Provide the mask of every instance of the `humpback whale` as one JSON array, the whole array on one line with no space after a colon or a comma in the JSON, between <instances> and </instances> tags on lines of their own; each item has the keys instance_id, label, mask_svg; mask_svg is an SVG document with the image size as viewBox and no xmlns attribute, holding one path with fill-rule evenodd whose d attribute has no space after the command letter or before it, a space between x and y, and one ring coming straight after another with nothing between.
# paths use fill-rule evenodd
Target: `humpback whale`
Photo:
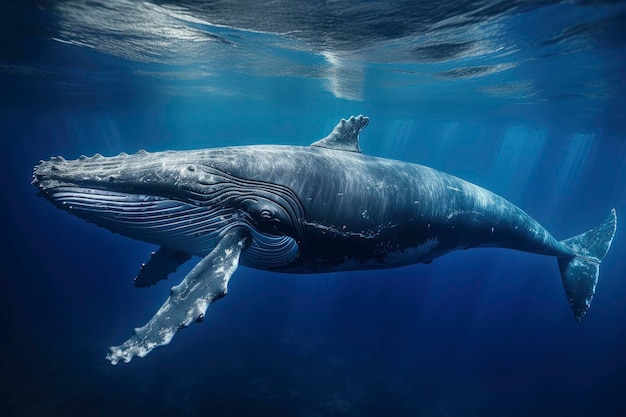
<instances>
[{"instance_id":1,"label":"humpback whale","mask_svg":"<svg viewBox=\"0 0 626 417\"><path fill-rule=\"evenodd\" d=\"M201 258L179 284L171 288L169 297L144 327L137 328L125 343L110 348L106 358L113 364L145 356L156 347L168 344L178 330L203 320L209 304L226 295L228 283L239 265L270 271L305 274L341 271L389 268L430 261L454 250L482 247L500 247L556 257L565 292L577 321L582 319L591 304L598 279L600 263L608 251L616 229L616 213L614 208L602 224L580 235L560 241L517 206L490 191L456 177L422 165L364 155L359 148L359 135L370 119L361 115L341 120L328 136L307 146L259 145L184 151L145 152L105 157L98 155L70 160L55 156L35 166L32 181L42 195L58 207L99 226L128 237L160 246L140 269L133 283L140 288L158 283L194 256Z\"/></svg>"}]
</instances>

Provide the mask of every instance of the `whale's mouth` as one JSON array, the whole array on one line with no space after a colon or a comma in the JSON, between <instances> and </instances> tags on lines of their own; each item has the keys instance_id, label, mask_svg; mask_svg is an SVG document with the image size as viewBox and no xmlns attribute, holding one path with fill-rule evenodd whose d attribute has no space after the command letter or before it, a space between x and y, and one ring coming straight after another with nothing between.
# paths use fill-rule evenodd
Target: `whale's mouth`
<instances>
[{"instance_id":1,"label":"whale's mouth","mask_svg":"<svg viewBox=\"0 0 626 417\"><path fill-rule=\"evenodd\" d=\"M176 248L191 237L197 238L199 246L204 246L218 238L217 234L233 219L234 210L226 208L217 208L209 205L201 206L166 196L153 195L140 192L134 192L132 184L125 184L113 180L93 179L86 174L72 169L71 163L57 157L37 165L34 170L32 183L39 188L39 194L60 208L88 221L113 231L133 238Z\"/></svg>"},{"instance_id":2,"label":"whale's mouth","mask_svg":"<svg viewBox=\"0 0 626 417\"><path fill-rule=\"evenodd\" d=\"M157 196L117 192L92 188L61 186L43 192L45 196L57 206L77 216L114 232L136 239L178 249L193 254L203 254L209 248L213 248L222 232L237 222L237 212L229 208L219 208L207 206L200 207L178 200Z\"/></svg>"}]
</instances>

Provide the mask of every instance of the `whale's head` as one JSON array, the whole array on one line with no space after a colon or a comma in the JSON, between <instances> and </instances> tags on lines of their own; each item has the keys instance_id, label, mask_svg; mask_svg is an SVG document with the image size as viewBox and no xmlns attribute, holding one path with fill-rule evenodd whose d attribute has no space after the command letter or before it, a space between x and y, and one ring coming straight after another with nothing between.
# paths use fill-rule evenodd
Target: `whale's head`
<instances>
[{"instance_id":1,"label":"whale's head","mask_svg":"<svg viewBox=\"0 0 626 417\"><path fill-rule=\"evenodd\" d=\"M171 248L194 255L203 256L212 250L222 235L235 226L245 226L252 232L253 242L242 257L242 263L261 268L285 266L297 256L302 210L297 198L290 190L282 186L247 177L245 170L237 169L237 159L241 157L234 148L230 151L214 150L147 153L143 151L130 155L124 153L109 158L97 154L92 157L82 156L75 160L54 157L35 166L33 174L33 184L39 188L41 194L60 208L88 221L125 236Z\"/></svg>"}]
</instances>

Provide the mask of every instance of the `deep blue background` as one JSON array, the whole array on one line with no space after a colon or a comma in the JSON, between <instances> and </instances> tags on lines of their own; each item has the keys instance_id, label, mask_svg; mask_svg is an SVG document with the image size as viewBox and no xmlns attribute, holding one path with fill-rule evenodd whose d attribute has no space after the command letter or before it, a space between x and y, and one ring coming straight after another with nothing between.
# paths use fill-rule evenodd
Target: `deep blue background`
<instances>
[{"instance_id":1,"label":"deep blue background","mask_svg":"<svg viewBox=\"0 0 626 417\"><path fill-rule=\"evenodd\" d=\"M507 37L524 46L515 56L517 67L493 76L453 80L404 73L398 68L416 70L412 62L369 62L367 52L361 52L363 82L360 97L343 97L327 85L327 75L288 75L233 71L223 60L211 69L217 75L198 79L142 76L140 72L189 70L197 63L144 62L58 41L57 26L64 27L52 3L26 3L9 7L3 15L0 118L2 267L0 315L0 413L17 416L124 415L315 416L626 416L626 296L623 219L626 208L626 135L622 9L558 9L574 20L595 13L606 18L600 26L566 25L553 18L552 38L533 31L544 8L511 19ZM420 163L449 172L492 190L522 207L558 238L567 238L600 224L613 206L618 210L618 230L611 250L603 263L594 303L582 323L575 322L562 288L555 259L500 249L467 250L437 259L431 264L389 270L317 275L283 275L240 268L231 281L228 296L210 307L205 322L179 333L171 344L127 365L111 366L104 358L107 346L122 343L134 328L146 322L193 263L186 265L166 283L147 289L133 288L132 278L155 247L118 236L55 209L30 184L32 168L40 159L149 150L184 149L258 143L308 144L326 135L340 118L363 113L372 119L360 138L364 153ZM531 80L535 93L521 97L482 94L486 89ZM557 35L588 45L551 58L531 46L558 44ZM244 34L243 48L268 48L260 34ZM289 59L314 69L324 64L308 54ZM284 52L269 48L265 59L271 61ZM216 93L218 86L234 94Z\"/></svg>"}]
</instances>

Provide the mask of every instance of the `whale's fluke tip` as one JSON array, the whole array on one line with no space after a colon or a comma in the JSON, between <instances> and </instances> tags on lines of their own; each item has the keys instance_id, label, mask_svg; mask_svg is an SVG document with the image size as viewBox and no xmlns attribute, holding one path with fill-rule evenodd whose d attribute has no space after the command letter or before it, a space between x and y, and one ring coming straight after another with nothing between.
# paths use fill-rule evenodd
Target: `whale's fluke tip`
<instances>
[{"instance_id":1,"label":"whale's fluke tip","mask_svg":"<svg viewBox=\"0 0 626 417\"><path fill-rule=\"evenodd\" d=\"M601 262L610 248L616 231L617 221L616 210L612 208L609 215L601 225L577 236L559 242L571 250L575 254L571 257L564 257L558 258L559 266L565 291L577 321L581 321L591 304L599 277L599 270Z\"/></svg>"}]
</instances>

